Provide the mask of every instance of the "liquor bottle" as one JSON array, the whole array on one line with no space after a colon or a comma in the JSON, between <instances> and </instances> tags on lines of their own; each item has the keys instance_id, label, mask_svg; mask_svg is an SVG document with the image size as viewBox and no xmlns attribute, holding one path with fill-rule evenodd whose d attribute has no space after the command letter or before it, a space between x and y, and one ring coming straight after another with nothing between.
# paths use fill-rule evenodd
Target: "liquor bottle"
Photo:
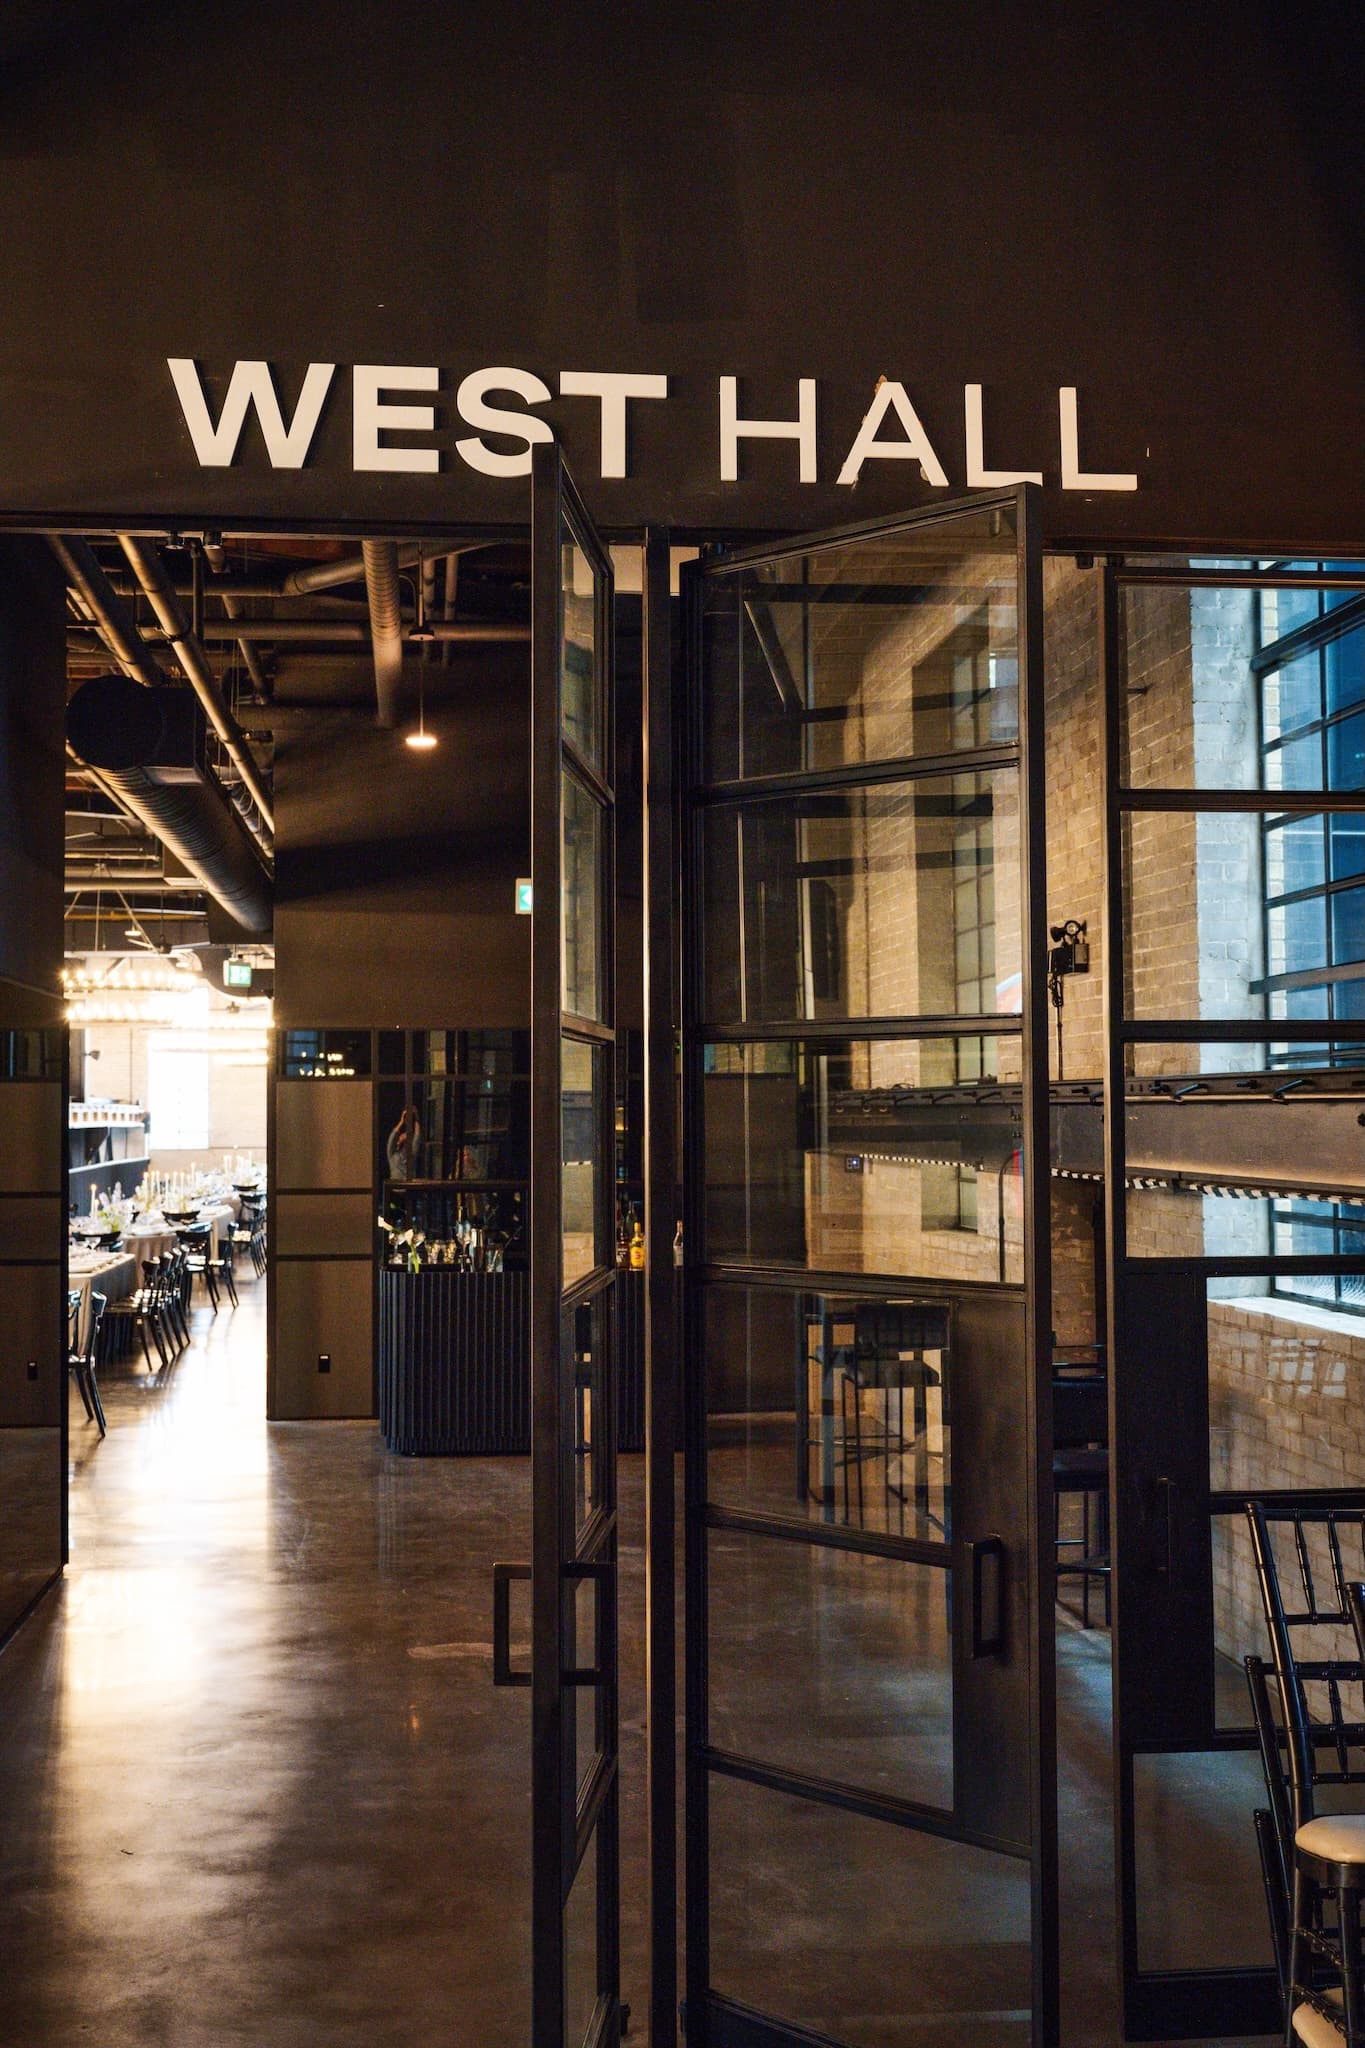
<instances>
[{"instance_id":1,"label":"liquor bottle","mask_svg":"<svg viewBox=\"0 0 1365 2048\"><path fill-rule=\"evenodd\" d=\"M641 1219L637 1210L634 1215L633 1226L629 1242L629 1266L632 1271L643 1271L645 1266L645 1238Z\"/></svg>"},{"instance_id":2,"label":"liquor bottle","mask_svg":"<svg viewBox=\"0 0 1365 2048\"><path fill-rule=\"evenodd\" d=\"M628 1206L622 1197L618 1197L616 1215L616 1262L618 1269L626 1269L630 1263L630 1233L628 1221Z\"/></svg>"}]
</instances>

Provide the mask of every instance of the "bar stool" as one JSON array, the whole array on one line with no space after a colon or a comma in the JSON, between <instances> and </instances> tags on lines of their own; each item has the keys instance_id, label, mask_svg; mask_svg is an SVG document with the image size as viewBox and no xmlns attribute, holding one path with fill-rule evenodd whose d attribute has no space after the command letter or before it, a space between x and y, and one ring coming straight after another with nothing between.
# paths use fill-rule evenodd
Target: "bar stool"
<instances>
[{"instance_id":1,"label":"bar stool","mask_svg":"<svg viewBox=\"0 0 1365 2048\"><path fill-rule=\"evenodd\" d=\"M1109 1528L1109 1475L1107 1383L1103 1373L1091 1369L1081 1373L1056 1373L1053 1379L1053 1457L1055 1578L1080 1578L1083 1628L1089 1628L1091 1587L1096 1581L1103 1587L1105 1627L1111 1624L1112 1604ZM1079 1536L1062 1534L1062 1505L1066 1498L1080 1499L1081 1531ZM1077 1558L1064 1554L1078 1549Z\"/></svg>"}]
</instances>

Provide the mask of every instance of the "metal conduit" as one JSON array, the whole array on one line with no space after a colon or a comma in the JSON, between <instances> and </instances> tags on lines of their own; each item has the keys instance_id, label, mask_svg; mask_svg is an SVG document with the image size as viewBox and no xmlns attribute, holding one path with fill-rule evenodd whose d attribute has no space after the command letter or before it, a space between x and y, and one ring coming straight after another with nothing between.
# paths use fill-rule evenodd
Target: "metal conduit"
<instances>
[{"instance_id":1,"label":"metal conduit","mask_svg":"<svg viewBox=\"0 0 1365 2048\"><path fill-rule=\"evenodd\" d=\"M201 636L204 641L215 643L236 640L244 636L253 641L280 643L330 642L338 645L369 644L372 629L361 619L274 619L259 615L237 614L230 620L205 622ZM427 627L435 641L450 644L522 644L530 641L530 625L479 621L451 623L436 620ZM402 638L407 638L410 628L402 628Z\"/></svg>"},{"instance_id":2,"label":"metal conduit","mask_svg":"<svg viewBox=\"0 0 1365 2048\"><path fill-rule=\"evenodd\" d=\"M239 636L236 643L252 683L254 693L258 699L268 699L270 688L255 647L249 637ZM238 597L226 591L214 591L219 596L229 619L236 620L242 616L242 604ZM221 572L225 563L225 552L221 544L207 544L204 549L205 556L215 573Z\"/></svg>"},{"instance_id":3,"label":"metal conduit","mask_svg":"<svg viewBox=\"0 0 1365 2048\"><path fill-rule=\"evenodd\" d=\"M366 540L361 543L373 641L378 724L389 729L397 723L403 664L402 638L403 628L398 546L394 541Z\"/></svg>"},{"instance_id":4,"label":"metal conduit","mask_svg":"<svg viewBox=\"0 0 1365 2048\"><path fill-rule=\"evenodd\" d=\"M178 661L258 811L267 831L274 837L273 811L243 733L223 701L217 679L198 640L192 635L173 586L155 546L135 536L121 533L118 538L125 554L168 637Z\"/></svg>"}]
</instances>

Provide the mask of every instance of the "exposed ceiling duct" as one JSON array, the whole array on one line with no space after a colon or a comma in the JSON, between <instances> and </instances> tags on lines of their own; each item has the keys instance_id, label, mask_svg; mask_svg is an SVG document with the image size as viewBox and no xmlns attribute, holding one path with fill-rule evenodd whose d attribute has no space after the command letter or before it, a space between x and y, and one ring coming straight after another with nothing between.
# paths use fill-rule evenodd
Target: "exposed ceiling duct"
<instances>
[{"instance_id":1,"label":"exposed ceiling duct","mask_svg":"<svg viewBox=\"0 0 1365 2048\"><path fill-rule=\"evenodd\" d=\"M398 545L393 541L365 540L361 544L373 642L378 724L391 728L397 724L402 681L403 656L402 651L403 629Z\"/></svg>"},{"instance_id":2,"label":"exposed ceiling duct","mask_svg":"<svg viewBox=\"0 0 1365 2048\"><path fill-rule=\"evenodd\" d=\"M68 704L68 739L77 759L95 769L118 798L173 853L238 924L254 934L268 932L273 924L273 889L257 848L208 767L208 725L200 700L182 687L148 687L125 675L111 674L83 683Z\"/></svg>"}]
</instances>

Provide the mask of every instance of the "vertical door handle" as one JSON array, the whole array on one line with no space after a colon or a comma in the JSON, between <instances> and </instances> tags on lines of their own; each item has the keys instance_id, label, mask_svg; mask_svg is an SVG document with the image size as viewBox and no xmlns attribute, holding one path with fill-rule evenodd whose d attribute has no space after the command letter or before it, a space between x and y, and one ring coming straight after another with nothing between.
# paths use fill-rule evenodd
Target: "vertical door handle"
<instances>
[{"instance_id":1,"label":"vertical door handle","mask_svg":"<svg viewBox=\"0 0 1365 2048\"><path fill-rule=\"evenodd\" d=\"M992 1536L975 1541L970 1545L971 1573L972 1659L1001 1654L1005 1646L1005 1617L1004 1574L1006 1551L1002 1539Z\"/></svg>"},{"instance_id":2,"label":"vertical door handle","mask_svg":"<svg viewBox=\"0 0 1365 2048\"><path fill-rule=\"evenodd\" d=\"M1174 1507L1175 1483L1168 1475L1157 1479L1157 1486L1163 1498L1164 1510L1163 1525L1164 1548L1162 1561L1157 1566L1157 1573L1170 1581L1173 1574L1174 1546Z\"/></svg>"},{"instance_id":3,"label":"vertical door handle","mask_svg":"<svg viewBox=\"0 0 1365 2048\"><path fill-rule=\"evenodd\" d=\"M518 1672L512 1669L510 1657L510 1588L513 1580L531 1580L531 1565L522 1563L495 1563L493 1569L493 1682L495 1686L516 1687L529 1687L532 1681L530 1671Z\"/></svg>"}]
</instances>

